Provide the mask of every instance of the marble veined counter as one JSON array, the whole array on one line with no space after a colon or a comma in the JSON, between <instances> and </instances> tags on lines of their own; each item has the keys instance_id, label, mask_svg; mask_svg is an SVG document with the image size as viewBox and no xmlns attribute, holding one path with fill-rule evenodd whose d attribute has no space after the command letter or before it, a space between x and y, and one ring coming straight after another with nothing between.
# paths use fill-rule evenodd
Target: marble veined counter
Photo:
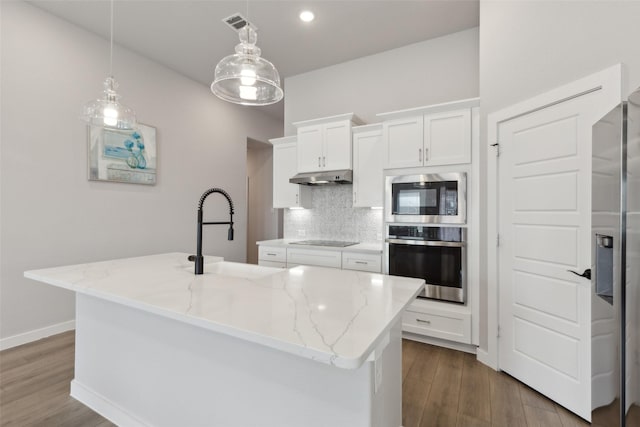
<instances>
[{"instance_id":1,"label":"marble veined counter","mask_svg":"<svg viewBox=\"0 0 640 427\"><path fill-rule=\"evenodd\" d=\"M421 290L424 282L416 279L353 271L317 267L301 266L286 270L224 261L214 257L205 258L205 274L196 277L193 272L193 263L189 262L185 253L168 253L155 255L28 271L24 273L25 277L73 291L200 327L305 358L346 369L358 369L385 337L392 325Z\"/></svg>"}]
</instances>

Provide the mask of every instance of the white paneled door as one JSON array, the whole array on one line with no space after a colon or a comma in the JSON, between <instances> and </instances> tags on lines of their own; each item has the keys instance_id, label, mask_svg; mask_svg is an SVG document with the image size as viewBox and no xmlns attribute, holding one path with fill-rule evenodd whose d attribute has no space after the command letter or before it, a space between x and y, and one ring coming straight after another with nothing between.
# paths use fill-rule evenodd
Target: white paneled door
<instances>
[{"instance_id":1,"label":"white paneled door","mask_svg":"<svg viewBox=\"0 0 640 427\"><path fill-rule=\"evenodd\" d=\"M591 413L591 282L568 271L582 272L591 266L591 128L603 106L601 89L547 103L547 107L533 109L497 123L497 135L499 143L498 172L498 266L497 275L499 291L499 368L588 420Z\"/></svg>"}]
</instances>

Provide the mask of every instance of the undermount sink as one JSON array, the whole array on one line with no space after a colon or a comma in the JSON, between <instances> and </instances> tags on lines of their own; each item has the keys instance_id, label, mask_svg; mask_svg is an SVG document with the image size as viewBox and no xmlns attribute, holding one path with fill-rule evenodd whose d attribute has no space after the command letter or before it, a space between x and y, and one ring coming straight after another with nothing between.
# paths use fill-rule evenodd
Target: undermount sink
<instances>
[{"instance_id":1,"label":"undermount sink","mask_svg":"<svg viewBox=\"0 0 640 427\"><path fill-rule=\"evenodd\" d=\"M207 263L205 257L204 272L205 275L212 274L223 276L250 279L256 279L280 272L283 270L280 268L276 268L240 263L224 261L211 262ZM194 268L193 264L186 269L192 272Z\"/></svg>"}]
</instances>

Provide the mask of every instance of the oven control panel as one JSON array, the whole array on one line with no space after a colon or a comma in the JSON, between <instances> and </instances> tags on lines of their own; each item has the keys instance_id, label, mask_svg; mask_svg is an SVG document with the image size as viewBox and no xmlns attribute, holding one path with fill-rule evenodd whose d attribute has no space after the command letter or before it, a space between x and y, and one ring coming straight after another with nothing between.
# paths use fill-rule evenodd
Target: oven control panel
<instances>
[{"instance_id":1,"label":"oven control panel","mask_svg":"<svg viewBox=\"0 0 640 427\"><path fill-rule=\"evenodd\" d=\"M392 225L388 225L388 238L393 239L418 240L429 241L460 242L464 241L464 227L440 227L418 226Z\"/></svg>"}]
</instances>

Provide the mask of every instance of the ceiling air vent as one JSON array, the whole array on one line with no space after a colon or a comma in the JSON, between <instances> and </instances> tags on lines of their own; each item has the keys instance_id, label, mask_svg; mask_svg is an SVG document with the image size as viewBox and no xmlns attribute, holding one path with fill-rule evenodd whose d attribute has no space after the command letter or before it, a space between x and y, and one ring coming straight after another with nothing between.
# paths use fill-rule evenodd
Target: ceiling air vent
<instances>
[{"instance_id":1,"label":"ceiling air vent","mask_svg":"<svg viewBox=\"0 0 640 427\"><path fill-rule=\"evenodd\" d=\"M236 13L221 20L232 29L237 32L248 24L250 24L253 29L257 31L257 27L254 24L250 22L244 17L240 13Z\"/></svg>"}]
</instances>

